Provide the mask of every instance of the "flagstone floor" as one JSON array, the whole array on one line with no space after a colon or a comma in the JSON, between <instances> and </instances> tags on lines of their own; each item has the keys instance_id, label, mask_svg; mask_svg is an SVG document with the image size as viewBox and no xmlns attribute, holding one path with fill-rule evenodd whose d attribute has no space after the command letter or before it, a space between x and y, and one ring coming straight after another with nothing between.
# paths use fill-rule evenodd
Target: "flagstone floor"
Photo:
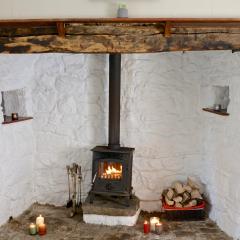
<instances>
[{"instance_id":1,"label":"flagstone floor","mask_svg":"<svg viewBox=\"0 0 240 240\"><path fill-rule=\"evenodd\" d=\"M73 218L69 218L69 213L67 209L63 207L56 207L48 205L44 205L34 204L33 206L17 218L11 220L0 228L0 240L33 240L37 239L48 240L158 240L156 239L165 240L228 240L233 239L229 237L217 227L215 223L208 219L204 221L178 222L164 222L164 231L161 235L149 234L145 235L143 232L143 223L144 219L149 218L151 215L142 213L136 226L134 227L119 226L113 227L98 225L85 224L82 220L81 215L78 215ZM28 226L31 222L35 222L35 217L41 214L45 217L45 221L47 225L47 235L41 237L39 236L29 236L28 231Z\"/></svg>"}]
</instances>

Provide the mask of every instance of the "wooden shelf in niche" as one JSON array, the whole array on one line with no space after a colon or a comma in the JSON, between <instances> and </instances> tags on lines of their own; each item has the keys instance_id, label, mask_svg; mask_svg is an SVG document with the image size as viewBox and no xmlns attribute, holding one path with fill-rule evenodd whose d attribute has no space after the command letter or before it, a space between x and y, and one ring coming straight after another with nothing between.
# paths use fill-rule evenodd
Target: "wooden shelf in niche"
<instances>
[{"instance_id":1,"label":"wooden shelf in niche","mask_svg":"<svg viewBox=\"0 0 240 240\"><path fill-rule=\"evenodd\" d=\"M10 124L23 121L30 120L34 118L32 117L18 117L18 120L12 120L12 117L10 116L6 116L6 118L4 122L1 123L4 124Z\"/></svg>"},{"instance_id":2,"label":"wooden shelf in niche","mask_svg":"<svg viewBox=\"0 0 240 240\"><path fill-rule=\"evenodd\" d=\"M208 112L216 114L223 116L229 116L230 114L224 111L219 111L209 108L204 108L201 110Z\"/></svg>"}]
</instances>

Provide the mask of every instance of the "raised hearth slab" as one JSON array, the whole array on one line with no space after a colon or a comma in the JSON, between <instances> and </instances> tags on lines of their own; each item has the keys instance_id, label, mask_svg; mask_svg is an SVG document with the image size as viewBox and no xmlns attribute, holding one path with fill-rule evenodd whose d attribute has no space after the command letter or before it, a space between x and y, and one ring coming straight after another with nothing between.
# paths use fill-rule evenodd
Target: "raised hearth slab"
<instances>
[{"instance_id":1,"label":"raised hearth slab","mask_svg":"<svg viewBox=\"0 0 240 240\"><path fill-rule=\"evenodd\" d=\"M91 204L88 197L82 207L83 211L83 219L85 223L96 224L100 224L112 226L119 225L130 226L134 226L137 222L140 211L139 200L136 196L129 200L129 207L127 207L123 204L124 200L119 200L119 198L111 198L104 196L96 196L93 203Z\"/></svg>"}]
</instances>

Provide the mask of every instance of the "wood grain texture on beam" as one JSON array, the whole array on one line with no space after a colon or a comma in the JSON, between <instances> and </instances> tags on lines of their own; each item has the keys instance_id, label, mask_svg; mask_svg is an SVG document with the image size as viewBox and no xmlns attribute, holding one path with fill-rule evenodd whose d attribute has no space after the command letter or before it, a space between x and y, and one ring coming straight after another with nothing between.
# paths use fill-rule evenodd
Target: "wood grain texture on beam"
<instances>
[{"instance_id":1,"label":"wood grain texture on beam","mask_svg":"<svg viewBox=\"0 0 240 240\"><path fill-rule=\"evenodd\" d=\"M10 25L6 25L8 21L0 21L0 53L34 53L57 52L80 53L140 53L155 52L178 51L211 50L233 50L240 49L240 22L233 21L223 22L225 21L216 22L216 20L209 22L203 22L199 19L192 22L188 20L180 19L173 21L159 22L155 19L148 19L150 22L142 22L147 19L101 19L102 22L91 22L97 20L68 19L68 22L52 20L34 20L31 25L29 22L21 21L20 22L28 25L15 26L18 22L13 21ZM131 21L139 21L137 23ZM111 20L112 22L106 22ZM118 21L124 22L113 22Z\"/></svg>"},{"instance_id":2,"label":"wood grain texture on beam","mask_svg":"<svg viewBox=\"0 0 240 240\"><path fill-rule=\"evenodd\" d=\"M2 37L0 39L0 53L43 53L52 52L75 53L150 53L157 52L178 51L225 50L240 49L240 34L232 34L230 38L228 33L224 33L220 34L216 33L209 33L205 34L171 34L170 38L165 38L163 34L145 35L123 35L119 36L107 35L68 35L64 38L58 36L50 35L41 36L19 37L12 38Z\"/></svg>"}]
</instances>

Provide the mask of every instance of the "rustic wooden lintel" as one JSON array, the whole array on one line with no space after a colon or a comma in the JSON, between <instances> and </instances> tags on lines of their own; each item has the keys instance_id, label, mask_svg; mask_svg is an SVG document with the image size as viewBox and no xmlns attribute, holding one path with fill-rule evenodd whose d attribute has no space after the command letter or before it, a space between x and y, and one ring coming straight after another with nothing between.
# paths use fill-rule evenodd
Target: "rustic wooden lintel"
<instances>
[{"instance_id":1,"label":"rustic wooden lintel","mask_svg":"<svg viewBox=\"0 0 240 240\"><path fill-rule=\"evenodd\" d=\"M0 20L0 53L40 53L53 52L88 53L146 53L175 51L228 50L236 50L240 49L240 19L185 19L163 18L133 18L122 18L124 19L115 18L113 19L69 19L25 20Z\"/></svg>"}]
</instances>

